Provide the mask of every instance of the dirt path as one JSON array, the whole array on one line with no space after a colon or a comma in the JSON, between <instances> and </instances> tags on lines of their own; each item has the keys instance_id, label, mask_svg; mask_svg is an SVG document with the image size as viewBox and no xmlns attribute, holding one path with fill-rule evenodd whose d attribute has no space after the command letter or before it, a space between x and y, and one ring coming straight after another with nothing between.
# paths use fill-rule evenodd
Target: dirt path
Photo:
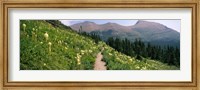
<instances>
[{"instance_id":1,"label":"dirt path","mask_svg":"<svg viewBox=\"0 0 200 90\"><path fill-rule=\"evenodd\" d=\"M103 56L100 51L97 55L96 60L94 66L94 70L106 70L106 65L105 67L106 63L104 61L100 61L103 59Z\"/></svg>"}]
</instances>

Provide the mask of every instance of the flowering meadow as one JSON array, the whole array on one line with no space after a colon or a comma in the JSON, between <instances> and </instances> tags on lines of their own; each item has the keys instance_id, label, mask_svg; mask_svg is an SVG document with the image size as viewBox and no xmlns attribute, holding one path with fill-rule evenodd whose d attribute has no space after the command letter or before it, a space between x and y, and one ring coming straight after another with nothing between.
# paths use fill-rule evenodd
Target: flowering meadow
<instances>
[{"instance_id":1,"label":"flowering meadow","mask_svg":"<svg viewBox=\"0 0 200 90\"><path fill-rule=\"evenodd\" d=\"M138 60L134 58L136 57L131 57L117 51L109 46L104 42L100 40L97 44L92 38L81 35L74 31L69 28L59 27L59 25L56 26L44 20L20 20L20 69L23 70L92 70L94 69L94 65L97 54L102 51L103 56L103 60L102 61L106 62L107 71L108 70L175 70L179 68L165 64L164 64L158 61L152 60L147 58L143 58L143 60Z\"/></svg>"},{"instance_id":2,"label":"flowering meadow","mask_svg":"<svg viewBox=\"0 0 200 90\"><path fill-rule=\"evenodd\" d=\"M103 51L104 59L103 59L106 63L108 68L106 69L111 70L178 70L179 68L175 66L171 65L171 66L161 62L154 60L152 60L148 58L143 58L143 60L138 60L134 57L131 57L119 52L108 46L106 46L104 52Z\"/></svg>"},{"instance_id":3,"label":"flowering meadow","mask_svg":"<svg viewBox=\"0 0 200 90\"><path fill-rule=\"evenodd\" d=\"M98 45L96 45L92 39L83 37L79 35L75 32L71 30L69 30L58 28L53 27L53 26L45 21L20 20L20 69L23 70L88 70L93 69L93 65L95 61L96 55L99 51L98 49Z\"/></svg>"}]
</instances>

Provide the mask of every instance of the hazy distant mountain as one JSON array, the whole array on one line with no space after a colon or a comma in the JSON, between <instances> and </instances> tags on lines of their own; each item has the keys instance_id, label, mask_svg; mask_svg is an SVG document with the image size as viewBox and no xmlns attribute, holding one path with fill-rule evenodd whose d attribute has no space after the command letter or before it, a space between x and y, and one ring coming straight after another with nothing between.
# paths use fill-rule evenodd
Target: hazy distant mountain
<instances>
[{"instance_id":1,"label":"hazy distant mountain","mask_svg":"<svg viewBox=\"0 0 200 90\"><path fill-rule=\"evenodd\" d=\"M123 32L127 31L131 31L131 27L128 27L120 25L116 23L109 23L111 22L104 24L97 24L93 22L86 21L84 22L75 24L70 26L71 28L78 31L80 28L80 26L82 26L82 30L87 32L98 31L113 30L118 31L122 31L123 29Z\"/></svg>"},{"instance_id":2,"label":"hazy distant mountain","mask_svg":"<svg viewBox=\"0 0 200 90\"><path fill-rule=\"evenodd\" d=\"M145 42L149 42L153 44L160 45L167 45L180 46L180 33L174 30L163 25L158 23L145 21L139 20L135 25L129 26L123 26L116 23L97 24L96 23L87 21L80 23L79 23L69 26L73 29L77 31L79 30L82 25L82 31L84 31L90 33L97 33L101 36L103 40L107 40L107 38L112 37L128 38L129 40L133 41L137 38L139 38L143 41Z\"/></svg>"}]
</instances>

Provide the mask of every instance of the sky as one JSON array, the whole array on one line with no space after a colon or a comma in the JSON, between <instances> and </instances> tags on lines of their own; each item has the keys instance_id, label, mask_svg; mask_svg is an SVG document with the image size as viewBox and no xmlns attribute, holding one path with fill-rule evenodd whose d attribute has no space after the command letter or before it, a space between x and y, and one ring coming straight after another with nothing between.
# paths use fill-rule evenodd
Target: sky
<instances>
[{"instance_id":1,"label":"sky","mask_svg":"<svg viewBox=\"0 0 200 90\"><path fill-rule=\"evenodd\" d=\"M87 21L93 22L97 24L104 24L109 22L114 23L115 23L125 26L130 26L136 24L136 22L139 20L102 20L104 19L97 20L93 19L91 20L60 20L62 23L68 26L78 23L84 22ZM167 19L169 20L144 20L142 21L156 22L164 25L177 31L178 32L180 32L181 26L181 20L175 19L176 20L171 20Z\"/></svg>"}]
</instances>

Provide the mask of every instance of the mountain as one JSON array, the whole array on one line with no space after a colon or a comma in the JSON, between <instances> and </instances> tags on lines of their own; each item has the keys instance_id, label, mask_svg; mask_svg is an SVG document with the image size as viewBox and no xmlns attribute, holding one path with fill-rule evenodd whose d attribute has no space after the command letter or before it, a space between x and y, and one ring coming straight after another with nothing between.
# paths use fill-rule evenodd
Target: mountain
<instances>
[{"instance_id":1,"label":"mountain","mask_svg":"<svg viewBox=\"0 0 200 90\"><path fill-rule=\"evenodd\" d=\"M99 30L99 25L93 22L86 21L83 23L74 24L74 25L70 27L73 27L74 30L79 31L80 27L81 26L82 26L82 30L87 32L96 31L94 30Z\"/></svg>"},{"instance_id":2,"label":"mountain","mask_svg":"<svg viewBox=\"0 0 200 90\"><path fill-rule=\"evenodd\" d=\"M136 32L140 33L140 37L143 41L148 42L155 44L161 45L165 45L178 46L179 48L180 44L180 33L174 30L163 25L158 23L152 22L143 21L139 20L135 25L131 26L132 30L134 30Z\"/></svg>"},{"instance_id":3,"label":"mountain","mask_svg":"<svg viewBox=\"0 0 200 90\"><path fill-rule=\"evenodd\" d=\"M149 42L153 44L160 45L164 45L164 46L168 45L180 47L180 33L159 23L146 21L140 20L138 20L138 21L135 25L127 26L120 25L116 23L113 23L97 24L96 23L87 21L75 24L70 26L72 29L78 31L82 25L82 31L84 31L90 33L95 33L99 34L102 38L103 40L107 40L110 37L118 37L124 39L122 38L127 38L132 41L133 41L136 39L140 39L145 42Z\"/></svg>"},{"instance_id":4,"label":"mountain","mask_svg":"<svg viewBox=\"0 0 200 90\"><path fill-rule=\"evenodd\" d=\"M70 26L71 28L77 31L79 30L82 25L82 30L86 32L98 31L102 31L111 30L119 31L123 30L123 32L127 31L131 31L131 28L130 27L126 27L118 24L117 23L113 23L109 22L104 24L97 24L93 22L87 21L84 22L75 24Z\"/></svg>"},{"instance_id":5,"label":"mountain","mask_svg":"<svg viewBox=\"0 0 200 90\"><path fill-rule=\"evenodd\" d=\"M95 43L94 39L91 38L80 34L74 31L70 28L67 26L63 26L59 21L36 20L20 20L20 70L93 70L93 67L98 53L102 51L103 57L103 59L106 63L107 69L112 70L172 70L179 69L179 68L173 65L169 65L165 63L151 59L143 58L146 60L141 61L135 58L136 57L131 57L117 51L111 47L106 44L105 42L101 41L99 43ZM101 51L103 47L104 49L105 50ZM93 24L95 23L90 23Z\"/></svg>"}]
</instances>

